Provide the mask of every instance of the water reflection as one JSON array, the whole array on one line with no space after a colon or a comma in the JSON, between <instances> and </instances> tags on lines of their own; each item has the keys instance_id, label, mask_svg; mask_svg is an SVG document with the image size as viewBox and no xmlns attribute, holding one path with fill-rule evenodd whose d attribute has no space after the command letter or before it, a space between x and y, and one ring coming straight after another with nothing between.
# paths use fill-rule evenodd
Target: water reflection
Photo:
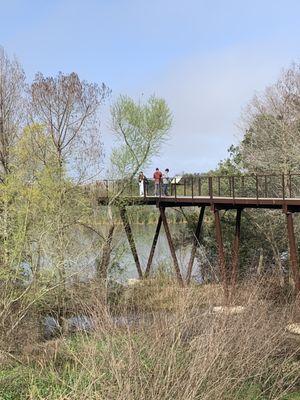
<instances>
[{"instance_id":1,"label":"water reflection","mask_svg":"<svg viewBox=\"0 0 300 400\"><path fill-rule=\"evenodd\" d=\"M132 225L132 229L139 257L143 270L145 270L153 239L156 227L155 224L143 225L134 224L136 225ZM123 279L137 278L138 276L134 261L124 232L121 229L117 234L119 242L120 241L124 247L124 251L118 260L120 267L124 270ZM162 226L156 247L153 262L153 267L156 268L159 266L172 266L172 261L166 235ZM185 274L190 252L191 246L179 246L176 252L181 269L183 274ZM182 229L186 228L185 224L178 223L176 224L170 224L170 230L173 237ZM117 257L117 252L119 249L117 248L114 253L113 256Z\"/></svg>"}]
</instances>

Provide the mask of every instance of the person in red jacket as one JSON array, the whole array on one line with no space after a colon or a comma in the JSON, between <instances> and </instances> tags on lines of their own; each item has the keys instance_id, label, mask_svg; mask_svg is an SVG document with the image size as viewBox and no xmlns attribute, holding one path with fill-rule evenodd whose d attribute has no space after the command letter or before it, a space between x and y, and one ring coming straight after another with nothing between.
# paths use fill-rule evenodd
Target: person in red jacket
<instances>
[{"instance_id":1,"label":"person in red jacket","mask_svg":"<svg viewBox=\"0 0 300 400\"><path fill-rule=\"evenodd\" d=\"M155 196L159 196L160 194L161 186L162 172L158 169L160 168L156 168L155 172L154 172L153 176L155 187Z\"/></svg>"}]
</instances>

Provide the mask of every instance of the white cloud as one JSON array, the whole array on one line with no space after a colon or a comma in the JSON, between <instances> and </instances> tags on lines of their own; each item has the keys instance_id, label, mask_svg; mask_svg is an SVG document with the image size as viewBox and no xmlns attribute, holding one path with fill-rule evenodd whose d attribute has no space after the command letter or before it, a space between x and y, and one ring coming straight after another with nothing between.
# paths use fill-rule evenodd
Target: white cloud
<instances>
[{"instance_id":1,"label":"white cloud","mask_svg":"<svg viewBox=\"0 0 300 400\"><path fill-rule=\"evenodd\" d=\"M242 110L257 91L261 91L267 86L276 81L282 69L289 66L292 61L298 61L298 43L288 43L274 39L274 42L250 44L220 49L214 52L205 52L187 56L183 59L175 59L159 74L153 72L152 76L140 77L128 94L136 98L144 94L145 97L153 93L166 99L173 113L174 122L170 135L170 140L163 148L159 157L154 158L152 165L164 168L168 166L173 173L185 172L203 172L209 169L216 167L219 161L227 156L227 148L233 143L237 143L241 134L237 126L239 122ZM105 129L106 152L108 157L112 141L107 129ZM146 173L151 175L152 167Z\"/></svg>"},{"instance_id":2,"label":"white cloud","mask_svg":"<svg viewBox=\"0 0 300 400\"><path fill-rule=\"evenodd\" d=\"M152 91L166 99L174 115L174 123L170 143L164 150L161 158L154 161L163 167L167 165L177 172L183 171L200 172L216 166L219 160L227 156L227 149L230 144L237 141L237 137L240 133L237 127L242 109L255 93L276 80L282 67L288 66L293 59L290 52L278 52L278 48L267 43L259 46L227 49L217 53L212 53L203 57L192 57L183 62L170 65L168 69L158 80L151 82Z\"/></svg>"}]
</instances>

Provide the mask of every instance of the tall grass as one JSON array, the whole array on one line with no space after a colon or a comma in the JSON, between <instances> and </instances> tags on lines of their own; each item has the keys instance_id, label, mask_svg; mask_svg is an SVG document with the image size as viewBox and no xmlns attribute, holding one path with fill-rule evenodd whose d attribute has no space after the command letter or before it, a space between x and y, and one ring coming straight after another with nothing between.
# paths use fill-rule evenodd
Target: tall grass
<instances>
[{"instance_id":1,"label":"tall grass","mask_svg":"<svg viewBox=\"0 0 300 400\"><path fill-rule=\"evenodd\" d=\"M182 400L245 399L297 399L300 382L300 340L286 333L287 324L296 320L298 307L296 300L279 302L279 293L273 294L258 282L253 282L238 288L232 304L243 306L243 310L231 308L213 309L222 302L222 288L217 285L210 285L180 289L170 280L155 280L136 285L124 292L117 306L110 310L102 304L85 309L85 313L91 315L95 323L94 331L89 334L66 335L45 343L34 343L20 354L18 361L7 361L0 373L0 399L68 399L143 400L178 399Z\"/></svg>"}]
</instances>

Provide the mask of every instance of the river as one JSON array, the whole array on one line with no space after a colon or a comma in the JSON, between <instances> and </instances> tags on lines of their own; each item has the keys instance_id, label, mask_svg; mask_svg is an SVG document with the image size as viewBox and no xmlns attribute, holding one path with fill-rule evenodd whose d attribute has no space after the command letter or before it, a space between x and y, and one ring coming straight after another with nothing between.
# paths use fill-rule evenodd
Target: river
<instances>
[{"instance_id":1,"label":"river","mask_svg":"<svg viewBox=\"0 0 300 400\"><path fill-rule=\"evenodd\" d=\"M101 244L97 235L90 232L85 232L80 234L76 231L70 242L72 247L69 250L71 255L65 264L71 280L76 279L84 280L94 278L96 265L99 255L99 248ZM113 279L124 283L130 279L138 278L136 267L123 226L121 224L116 226L113 242L113 248L111 256L111 262L112 266L110 274ZM131 226L141 266L144 272L146 266L156 228L156 224L132 224ZM156 247L152 265L153 269L161 268L168 271L173 268L173 264L165 232L162 226ZM176 251L179 264L184 276L190 255L191 245L183 246L179 245ZM41 266L49 270L50 274L53 267L55 258L51 253L51 249L48 248L49 253L44 255L41 259ZM188 228L185 223L174 223L169 225L172 237L179 236L181 230L184 231ZM28 264L24 263L23 267L25 272L30 270ZM103 237L107 232L107 227L103 225L102 230Z\"/></svg>"},{"instance_id":2,"label":"river","mask_svg":"<svg viewBox=\"0 0 300 400\"><path fill-rule=\"evenodd\" d=\"M113 253L113 260L116 260L123 271L119 278L123 280L133 279L138 277L137 271L131 251L124 231L120 229L117 234L117 245ZM151 247L156 227L154 224L141 225L139 224L133 224L132 229L142 269L145 270ZM172 267L172 260L165 232L162 226L156 247L153 262L153 268L168 268ZM182 246L176 250L177 257L183 273L185 272L190 253L191 246ZM175 224L170 224L171 235L178 234L181 229L186 229L186 225L182 223Z\"/></svg>"}]
</instances>

